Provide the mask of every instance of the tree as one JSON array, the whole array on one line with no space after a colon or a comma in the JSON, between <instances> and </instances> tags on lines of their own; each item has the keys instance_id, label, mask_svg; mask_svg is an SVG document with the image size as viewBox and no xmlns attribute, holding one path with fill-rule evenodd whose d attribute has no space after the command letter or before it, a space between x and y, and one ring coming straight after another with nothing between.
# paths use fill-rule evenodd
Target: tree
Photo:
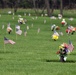
<instances>
[{"instance_id":1,"label":"tree","mask_svg":"<svg viewBox=\"0 0 76 75\"><path fill-rule=\"evenodd\" d=\"M45 0L45 5L46 5L48 17L49 16L51 15L50 8L49 0Z\"/></svg>"},{"instance_id":2,"label":"tree","mask_svg":"<svg viewBox=\"0 0 76 75\"><path fill-rule=\"evenodd\" d=\"M12 3L14 3L13 7L14 5L14 13L18 12L17 11L18 5L19 7L20 0L16 0Z\"/></svg>"},{"instance_id":3,"label":"tree","mask_svg":"<svg viewBox=\"0 0 76 75\"><path fill-rule=\"evenodd\" d=\"M36 7L35 0L33 0L34 9L37 10L35 9Z\"/></svg>"},{"instance_id":4,"label":"tree","mask_svg":"<svg viewBox=\"0 0 76 75\"><path fill-rule=\"evenodd\" d=\"M6 8L7 6L8 0L1 0L2 6L2 8Z\"/></svg>"},{"instance_id":5,"label":"tree","mask_svg":"<svg viewBox=\"0 0 76 75\"><path fill-rule=\"evenodd\" d=\"M57 1L58 0L50 0L52 1L51 12L51 16L54 11Z\"/></svg>"},{"instance_id":6,"label":"tree","mask_svg":"<svg viewBox=\"0 0 76 75\"><path fill-rule=\"evenodd\" d=\"M60 0L60 14L63 15L63 0Z\"/></svg>"}]
</instances>

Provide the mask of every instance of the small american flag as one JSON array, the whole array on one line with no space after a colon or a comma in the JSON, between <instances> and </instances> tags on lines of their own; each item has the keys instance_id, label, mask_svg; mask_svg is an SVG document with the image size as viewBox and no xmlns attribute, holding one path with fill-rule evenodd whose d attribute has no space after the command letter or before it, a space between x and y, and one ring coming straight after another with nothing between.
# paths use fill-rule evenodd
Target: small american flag
<instances>
[{"instance_id":1,"label":"small american flag","mask_svg":"<svg viewBox=\"0 0 76 75\"><path fill-rule=\"evenodd\" d=\"M71 53L74 49L74 47L71 41L69 40L68 48L70 51Z\"/></svg>"},{"instance_id":2,"label":"small american flag","mask_svg":"<svg viewBox=\"0 0 76 75\"><path fill-rule=\"evenodd\" d=\"M22 34L22 30L18 30L17 29L16 34L21 35Z\"/></svg>"},{"instance_id":3,"label":"small american flag","mask_svg":"<svg viewBox=\"0 0 76 75\"><path fill-rule=\"evenodd\" d=\"M16 25L16 30L20 30L20 26L18 25Z\"/></svg>"},{"instance_id":4,"label":"small american flag","mask_svg":"<svg viewBox=\"0 0 76 75\"><path fill-rule=\"evenodd\" d=\"M14 44L16 43L12 40L7 39L9 38L4 37L4 44Z\"/></svg>"}]
</instances>

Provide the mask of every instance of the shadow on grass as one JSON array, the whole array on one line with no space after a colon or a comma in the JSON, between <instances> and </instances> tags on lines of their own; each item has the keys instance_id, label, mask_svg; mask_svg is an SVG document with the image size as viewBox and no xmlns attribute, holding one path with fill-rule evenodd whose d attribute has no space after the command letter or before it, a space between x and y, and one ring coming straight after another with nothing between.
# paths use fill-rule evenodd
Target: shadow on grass
<instances>
[{"instance_id":1,"label":"shadow on grass","mask_svg":"<svg viewBox=\"0 0 76 75\"><path fill-rule=\"evenodd\" d=\"M63 63L76 63L76 60L68 60ZM43 60L46 62L60 62L62 61L56 60Z\"/></svg>"},{"instance_id":2,"label":"shadow on grass","mask_svg":"<svg viewBox=\"0 0 76 75\"><path fill-rule=\"evenodd\" d=\"M3 58L0 58L0 60L3 60Z\"/></svg>"},{"instance_id":3,"label":"shadow on grass","mask_svg":"<svg viewBox=\"0 0 76 75\"><path fill-rule=\"evenodd\" d=\"M71 53L73 54L69 54L72 55L76 55L76 53Z\"/></svg>"},{"instance_id":4,"label":"shadow on grass","mask_svg":"<svg viewBox=\"0 0 76 75\"><path fill-rule=\"evenodd\" d=\"M4 54L13 53L15 52L7 51L0 51L0 54Z\"/></svg>"}]
</instances>

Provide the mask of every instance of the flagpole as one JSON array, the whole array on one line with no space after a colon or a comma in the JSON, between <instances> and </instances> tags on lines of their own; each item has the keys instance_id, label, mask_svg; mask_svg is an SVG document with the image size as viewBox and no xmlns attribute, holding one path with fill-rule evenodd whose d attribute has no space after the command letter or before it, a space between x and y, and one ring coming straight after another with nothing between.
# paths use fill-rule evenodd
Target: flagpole
<instances>
[{"instance_id":1,"label":"flagpole","mask_svg":"<svg viewBox=\"0 0 76 75\"><path fill-rule=\"evenodd\" d=\"M17 33L16 35L16 41L17 39Z\"/></svg>"},{"instance_id":2,"label":"flagpole","mask_svg":"<svg viewBox=\"0 0 76 75\"><path fill-rule=\"evenodd\" d=\"M4 53L6 51L5 42L4 44Z\"/></svg>"},{"instance_id":3,"label":"flagpole","mask_svg":"<svg viewBox=\"0 0 76 75\"><path fill-rule=\"evenodd\" d=\"M15 28L16 40L17 40L16 28L16 24L15 26Z\"/></svg>"},{"instance_id":4,"label":"flagpole","mask_svg":"<svg viewBox=\"0 0 76 75\"><path fill-rule=\"evenodd\" d=\"M4 53L6 49L5 47L5 43L4 45Z\"/></svg>"}]
</instances>

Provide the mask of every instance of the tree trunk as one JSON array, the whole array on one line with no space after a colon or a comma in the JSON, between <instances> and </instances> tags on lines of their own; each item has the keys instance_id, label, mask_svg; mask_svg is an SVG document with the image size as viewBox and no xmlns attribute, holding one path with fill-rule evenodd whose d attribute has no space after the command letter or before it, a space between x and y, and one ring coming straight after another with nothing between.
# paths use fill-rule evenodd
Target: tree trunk
<instances>
[{"instance_id":1,"label":"tree trunk","mask_svg":"<svg viewBox=\"0 0 76 75\"><path fill-rule=\"evenodd\" d=\"M14 3L14 13L16 13L20 2L20 0L16 0Z\"/></svg>"},{"instance_id":2,"label":"tree trunk","mask_svg":"<svg viewBox=\"0 0 76 75\"><path fill-rule=\"evenodd\" d=\"M14 13L18 12L17 11L17 7L14 8Z\"/></svg>"},{"instance_id":3,"label":"tree trunk","mask_svg":"<svg viewBox=\"0 0 76 75\"><path fill-rule=\"evenodd\" d=\"M63 0L60 0L60 14L63 15Z\"/></svg>"},{"instance_id":4,"label":"tree trunk","mask_svg":"<svg viewBox=\"0 0 76 75\"><path fill-rule=\"evenodd\" d=\"M54 10L54 4L55 6L54 2L55 4L54 0L52 0L52 5L51 12L51 16Z\"/></svg>"},{"instance_id":5,"label":"tree trunk","mask_svg":"<svg viewBox=\"0 0 76 75\"><path fill-rule=\"evenodd\" d=\"M7 2L9 1L5 0L2 0L3 4L2 3L2 8L7 8Z\"/></svg>"},{"instance_id":6,"label":"tree trunk","mask_svg":"<svg viewBox=\"0 0 76 75\"><path fill-rule=\"evenodd\" d=\"M35 10L36 12L36 7L35 0L33 0L34 11Z\"/></svg>"},{"instance_id":7,"label":"tree trunk","mask_svg":"<svg viewBox=\"0 0 76 75\"><path fill-rule=\"evenodd\" d=\"M50 18L51 13L50 10L49 0L45 0L45 4L47 9L47 13Z\"/></svg>"}]
</instances>

